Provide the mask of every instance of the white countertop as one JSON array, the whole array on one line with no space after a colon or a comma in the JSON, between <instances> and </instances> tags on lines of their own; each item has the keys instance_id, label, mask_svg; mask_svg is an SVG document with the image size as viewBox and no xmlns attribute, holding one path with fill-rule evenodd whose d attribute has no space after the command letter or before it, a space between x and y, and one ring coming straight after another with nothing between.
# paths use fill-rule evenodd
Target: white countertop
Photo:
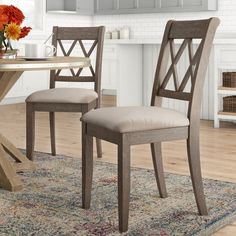
<instances>
[{"instance_id":1,"label":"white countertop","mask_svg":"<svg viewBox=\"0 0 236 236\"><path fill-rule=\"evenodd\" d=\"M149 45L161 44L162 40L162 36L158 37L157 35L157 37L149 38L129 39L105 39L105 44L108 45L123 45L127 44L140 45L146 45L151 44ZM214 44L220 44L218 45L225 44L236 44L236 31L235 33L223 32L219 32L221 33L217 33L214 42ZM46 35L38 35L33 37L29 37L18 42L22 44L27 43L33 43L39 41L43 42L48 36L48 34Z\"/></svg>"},{"instance_id":2,"label":"white countertop","mask_svg":"<svg viewBox=\"0 0 236 236\"><path fill-rule=\"evenodd\" d=\"M105 39L105 44L135 44L144 44L142 45L151 44L161 44L162 40L162 39L160 36L159 38L141 39L143 38L137 39ZM217 33L214 42L214 44L236 44L236 33L228 34L230 33Z\"/></svg>"},{"instance_id":3,"label":"white countertop","mask_svg":"<svg viewBox=\"0 0 236 236\"><path fill-rule=\"evenodd\" d=\"M160 44L161 42L161 38L158 38L154 39L105 39L105 44Z\"/></svg>"}]
</instances>

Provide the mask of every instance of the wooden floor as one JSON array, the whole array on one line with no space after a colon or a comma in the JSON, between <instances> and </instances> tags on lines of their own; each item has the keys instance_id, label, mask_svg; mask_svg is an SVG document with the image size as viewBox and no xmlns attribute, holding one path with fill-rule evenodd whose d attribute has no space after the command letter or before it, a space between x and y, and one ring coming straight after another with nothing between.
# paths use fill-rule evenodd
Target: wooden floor
<instances>
[{"instance_id":1,"label":"wooden floor","mask_svg":"<svg viewBox=\"0 0 236 236\"><path fill-rule=\"evenodd\" d=\"M212 128L212 122L206 121L202 121L201 126L201 152L203 176L206 178L228 181L236 183L236 124L230 123L222 123L221 128L217 129ZM57 153L81 158L80 114L68 113L56 113L56 119ZM4 105L0 106L0 131L13 142L18 148L25 148L25 104L17 104L15 105ZM186 151L184 141L177 141L179 142L163 143L163 154L165 171L169 172L189 175ZM44 152L50 152L48 113L37 113L36 118L36 150ZM148 145L140 145L132 148L132 165L137 167L152 168L150 151ZM104 153L102 161L116 163L116 146L103 141L103 149ZM236 222L213 234L216 236L236 236ZM103 106L109 106L115 102L114 98L110 96L106 96L103 100Z\"/></svg>"}]
</instances>

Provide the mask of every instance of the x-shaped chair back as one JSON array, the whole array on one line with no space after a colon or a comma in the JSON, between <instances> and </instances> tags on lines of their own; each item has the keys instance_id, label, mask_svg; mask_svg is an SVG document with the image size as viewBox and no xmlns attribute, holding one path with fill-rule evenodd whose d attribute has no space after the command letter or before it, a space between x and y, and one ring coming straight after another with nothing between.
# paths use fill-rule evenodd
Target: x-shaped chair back
<instances>
[{"instance_id":1,"label":"x-shaped chair back","mask_svg":"<svg viewBox=\"0 0 236 236\"><path fill-rule=\"evenodd\" d=\"M168 98L181 100L189 102L188 109L188 117L190 120L194 116L195 118L200 116L201 100L205 76L204 76L207 69L208 61L210 54L211 47L209 46L213 39L214 33L209 32L209 29L215 30L219 24L219 20L215 18L214 19L193 21L187 21L183 22L179 21L170 21L167 23L160 53L156 72L151 104L152 106L156 105L160 106L163 98ZM185 74L181 80L177 68L178 63L186 50L188 51L189 65ZM198 46L195 53L193 49L193 40L195 40ZM176 45L175 40L182 43L178 50L176 52ZM168 85L172 82L174 89L170 89ZM186 91L188 88L187 84L191 84L190 91ZM170 67L168 68L169 59L171 63ZM170 81L172 77L174 81Z\"/></svg>"},{"instance_id":2,"label":"x-shaped chair back","mask_svg":"<svg viewBox=\"0 0 236 236\"><path fill-rule=\"evenodd\" d=\"M84 57L91 57L92 53L96 51L96 59L95 68L91 65L89 68L91 75L87 76L82 75L83 68L77 70L71 69L70 70L71 75L62 75L60 70L56 71L52 71L50 75L50 88L55 88L55 82L94 82L94 90L100 95L101 79L102 60L103 44L105 29L102 25L101 27L62 27L54 26L53 29L53 34L52 45L58 50L54 53L57 55L57 51L61 50L61 51L64 56L71 56L72 52L78 47L82 52ZM90 50L86 49L85 42L91 44ZM71 43L71 45L67 51L64 45L65 44Z\"/></svg>"}]
</instances>

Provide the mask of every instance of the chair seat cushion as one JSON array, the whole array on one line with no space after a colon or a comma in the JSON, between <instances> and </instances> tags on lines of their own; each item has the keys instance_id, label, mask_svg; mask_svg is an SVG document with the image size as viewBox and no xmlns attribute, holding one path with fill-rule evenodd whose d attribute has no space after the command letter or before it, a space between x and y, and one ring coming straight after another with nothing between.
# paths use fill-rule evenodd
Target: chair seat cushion
<instances>
[{"instance_id":1,"label":"chair seat cushion","mask_svg":"<svg viewBox=\"0 0 236 236\"><path fill-rule=\"evenodd\" d=\"M89 124L93 124L97 126L105 128L109 130L122 133L131 132L145 131L152 130L169 128L182 127L189 126L189 121L187 117L183 114L179 112L169 109L157 107L112 107L110 108L103 108L91 111L87 113L82 117L82 121L83 121Z\"/></svg>"},{"instance_id":2,"label":"chair seat cushion","mask_svg":"<svg viewBox=\"0 0 236 236\"><path fill-rule=\"evenodd\" d=\"M89 103L97 99L98 98L98 94L94 91L89 89L77 88L53 88L55 89L50 89L38 91L31 94L26 100L26 102L39 103L76 103L83 103L81 104Z\"/></svg>"}]
</instances>

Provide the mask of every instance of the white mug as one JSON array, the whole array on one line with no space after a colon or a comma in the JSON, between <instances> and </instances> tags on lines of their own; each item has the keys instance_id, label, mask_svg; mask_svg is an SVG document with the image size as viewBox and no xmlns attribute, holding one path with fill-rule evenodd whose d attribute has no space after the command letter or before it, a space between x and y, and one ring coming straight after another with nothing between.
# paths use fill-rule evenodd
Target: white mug
<instances>
[{"instance_id":1,"label":"white mug","mask_svg":"<svg viewBox=\"0 0 236 236\"><path fill-rule=\"evenodd\" d=\"M55 51L56 53L56 48L53 46L49 45L33 44L28 43L26 44L25 45L25 55L26 57L41 58L54 56Z\"/></svg>"}]
</instances>

